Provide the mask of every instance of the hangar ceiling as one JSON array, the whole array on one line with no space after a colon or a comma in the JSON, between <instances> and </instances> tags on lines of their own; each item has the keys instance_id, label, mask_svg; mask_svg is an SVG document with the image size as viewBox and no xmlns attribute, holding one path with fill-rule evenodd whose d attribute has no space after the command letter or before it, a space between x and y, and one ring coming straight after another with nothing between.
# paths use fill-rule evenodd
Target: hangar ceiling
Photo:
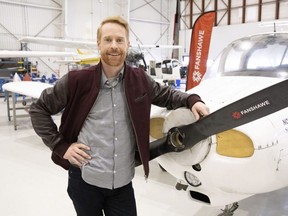
<instances>
[{"instance_id":1,"label":"hangar ceiling","mask_svg":"<svg viewBox=\"0 0 288 216\"><path fill-rule=\"evenodd\" d=\"M178 0L180 3L180 19L181 29L192 29L194 23L198 16L207 11L211 11L212 10L216 11L216 15L215 26L224 25L242 24L252 22L256 22L274 20L283 19L288 18L288 0L241 0L237 1L227 0Z\"/></svg>"}]
</instances>

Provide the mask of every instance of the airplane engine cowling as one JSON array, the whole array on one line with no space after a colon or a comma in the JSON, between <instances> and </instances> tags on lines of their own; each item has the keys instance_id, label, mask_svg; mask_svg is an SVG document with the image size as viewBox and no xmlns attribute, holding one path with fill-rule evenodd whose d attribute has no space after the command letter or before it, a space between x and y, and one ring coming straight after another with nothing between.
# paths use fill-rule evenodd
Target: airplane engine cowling
<instances>
[{"instance_id":1,"label":"airplane engine cowling","mask_svg":"<svg viewBox=\"0 0 288 216\"><path fill-rule=\"evenodd\" d=\"M169 111L165 109L157 107L153 107L153 114L150 119L150 141L162 138L171 128L183 125L186 125L195 122L194 116L190 110L186 108L181 108L174 110ZM203 140L197 144L192 148L181 152L181 156L179 153L175 152L168 153L169 156L173 158L178 163L182 165L188 165L200 163L206 156L208 154L210 147L209 143L211 143L210 138L206 138L208 139Z\"/></svg>"}]
</instances>

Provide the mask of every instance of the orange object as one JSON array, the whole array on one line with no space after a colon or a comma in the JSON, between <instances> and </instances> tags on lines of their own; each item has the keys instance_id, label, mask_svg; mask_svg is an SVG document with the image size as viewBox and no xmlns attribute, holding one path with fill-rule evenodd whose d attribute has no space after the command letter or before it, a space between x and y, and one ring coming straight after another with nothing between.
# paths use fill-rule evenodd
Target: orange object
<instances>
[{"instance_id":1,"label":"orange object","mask_svg":"<svg viewBox=\"0 0 288 216\"><path fill-rule=\"evenodd\" d=\"M202 14L195 22L193 27L190 45L189 62L187 74L186 91L198 85L202 79L206 71L206 65L208 57L209 50L211 37L212 33L212 29L214 25L215 19L215 11L211 11Z\"/></svg>"}]
</instances>

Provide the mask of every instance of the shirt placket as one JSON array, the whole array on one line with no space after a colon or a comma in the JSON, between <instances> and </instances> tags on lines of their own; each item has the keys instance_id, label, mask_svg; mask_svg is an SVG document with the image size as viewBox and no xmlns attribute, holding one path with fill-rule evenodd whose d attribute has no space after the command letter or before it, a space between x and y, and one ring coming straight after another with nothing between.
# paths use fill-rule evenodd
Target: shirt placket
<instances>
[{"instance_id":1,"label":"shirt placket","mask_svg":"<svg viewBox=\"0 0 288 216\"><path fill-rule=\"evenodd\" d=\"M112 187L113 189L115 185L116 173L117 175L116 164L117 157L116 146L118 141L118 137L116 132L117 122L118 124L117 120L116 115L117 117L117 112L119 104L117 103L116 88L117 85L113 84L111 88L112 107L113 123L113 168L112 170L113 174L113 178Z\"/></svg>"}]
</instances>

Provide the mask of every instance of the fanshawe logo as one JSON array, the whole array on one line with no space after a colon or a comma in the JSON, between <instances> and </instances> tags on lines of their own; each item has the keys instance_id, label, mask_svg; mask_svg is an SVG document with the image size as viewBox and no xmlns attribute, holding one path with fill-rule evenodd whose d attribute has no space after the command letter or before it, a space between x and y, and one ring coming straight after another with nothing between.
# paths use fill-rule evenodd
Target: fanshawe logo
<instances>
[{"instance_id":1,"label":"fanshawe logo","mask_svg":"<svg viewBox=\"0 0 288 216\"><path fill-rule=\"evenodd\" d=\"M232 118L235 119L240 119L241 117L241 113L237 111L232 113Z\"/></svg>"},{"instance_id":2,"label":"fanshawe logo","mask_svg":"<svg viewBox=\"0 0 288 216\"><path fill-rule=\"evenodd\" d=\"M232 114L232 118L236 120L242 118L243 116L256 111L265 107L269 106L270 104L270 103L268 99L263 101L262 101L256 104L252 105L247 108L241 109L243 110L233 112Z\"/></svg>"}]
</instances>

